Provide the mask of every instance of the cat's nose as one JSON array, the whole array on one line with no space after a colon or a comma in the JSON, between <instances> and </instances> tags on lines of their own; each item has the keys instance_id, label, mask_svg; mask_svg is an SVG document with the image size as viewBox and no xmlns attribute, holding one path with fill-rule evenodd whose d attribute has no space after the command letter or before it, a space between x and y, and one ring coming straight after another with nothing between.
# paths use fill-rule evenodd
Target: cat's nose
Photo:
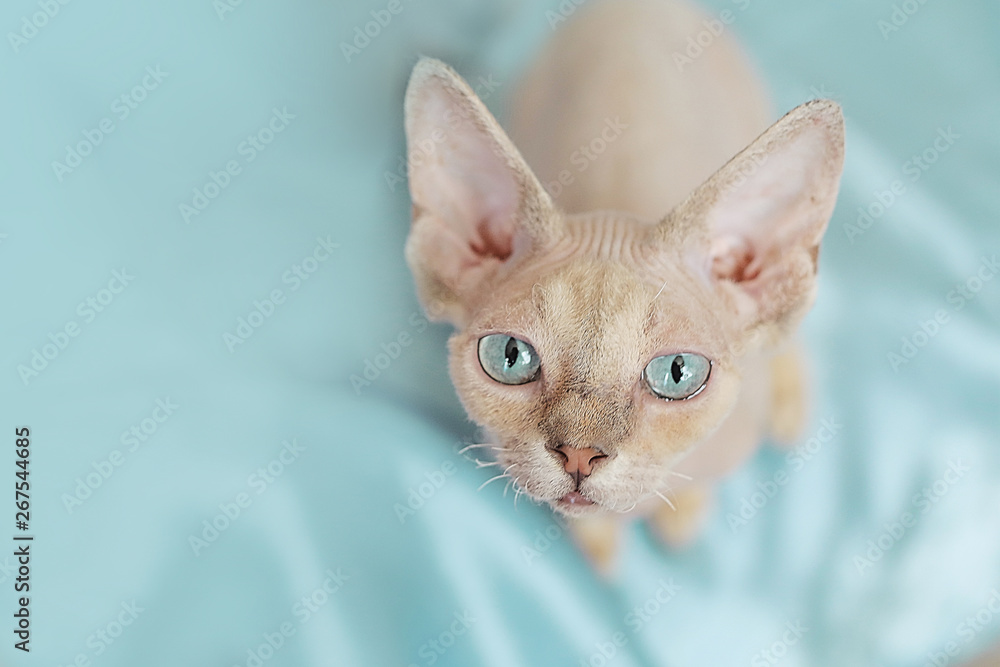
<instances>
[{"instance_id":1,"label":"cat's nose","mask_svg":"<svg viewBox=\"0 0 1000 667\"><path fill-rule=\"evenodd\" d=\"M564 445L558 445L551 448L562 461L565 469L574 479L577 485L585 478L591 475L599 461L606 459L607 455L596 449L587 447L581 448Z\"/></svg>"}]
</instances>

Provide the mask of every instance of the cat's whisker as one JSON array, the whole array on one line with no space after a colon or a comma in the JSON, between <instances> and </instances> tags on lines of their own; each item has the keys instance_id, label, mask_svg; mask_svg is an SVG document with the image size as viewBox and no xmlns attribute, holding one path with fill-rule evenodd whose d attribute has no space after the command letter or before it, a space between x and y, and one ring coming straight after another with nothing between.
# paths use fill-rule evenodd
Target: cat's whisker
<instances>
[{"instance_id":1,"label":"cat's whisker","mask_svg":"<svg viewBox=\"0 0 1000 667\"><path fill-rule=\"evenodd\" d=\"M514 480L510 474L511 469L515 467L518 464L514 463L507 466L501 475L503 477L507 477L508 481L504 489L504 497L506 496L506 492L509 487ZM483 486L488 483L494 480L488 480Z\"/></svg>"},{"instance_id":2,"label":"cat's whisker","mask_svg":"<svg viewBox=\"0 0 1000 667\"><path fill-rule=\"evenodd\" d=\"M676 512L676 508L674 504L664 495L659 491L654 491L654 493L664 501L672 510Z\"/></svg>"},{"instance_id":3,"label":"cat's whisker","mask_svg":"<svg viewBox=\"0 0 1000 667\"><path fill-rule=\"evenodd\" d=\"M637 506L638 502L638 501L634 502L633 502L631 506L624 510L615 510L621 513L627 513L633 510Z\"/></svg>"},{"instance_id":4,"label":"cat's whisker","mask_svg":"<svg viewBox=\"0 0 1000 667\"><path fill-rule=\"evenodd\" d=\"M688 481L693 481L693 478L687 475L671 470L667 473L674 476L675 476Z\"/></svg>"},{"instance_id":5,"label":"cat's whisker","mask_svg":"<svg viewBox=\"0 0 1000 667\"><path fill-rule=\"evenodd\" d=\"M519 497L523 491L520 487L519 482L519 477L514 480L514 486L513 484L514 492L514 503L515 511L517 508L517 504Z\"/></svg>"},{"instance_id":6,"label":"cat's whisker","mask_svg":"<svg viewBox=\"0 0 1000 667\"><path fill-rule=\"evenodd\" d=\"M458 452L459 454L463 454L470 450L475 449L490 448L496 450L505 450L497 446L492 443L486 442L488 443L475 443L469 444Z\"/></svg>"},{"instance_id":7,"label":"cat's whisker","mask_svg":"<svg viewBox=\"0 0 1000 667\"><path fill-rule=\"evenodd\" d=\"M485 486L492 482L496 480L511 477L508 473L504 472L488 480L478 487L477 492L482 490Z\"/></svg>"},{"instance_id":8,"label":"cat's whisker","mask_svg":"<svg viewBox=\"0 0 1000 667\"><path fill-rule=\"evenodd\" d=\"M669 277L663 284L659 290L650 304L651 306L656 301L665 288L667 283L669 282Z\"/></svg>"}]
</instances>

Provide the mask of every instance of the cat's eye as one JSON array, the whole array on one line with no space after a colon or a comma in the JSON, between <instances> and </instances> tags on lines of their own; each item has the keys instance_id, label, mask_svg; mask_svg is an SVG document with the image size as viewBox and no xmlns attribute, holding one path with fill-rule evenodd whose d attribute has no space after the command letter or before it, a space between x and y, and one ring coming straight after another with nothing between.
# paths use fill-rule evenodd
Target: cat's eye
<instances>
[{"instance_id":1,"label":"cat's eye","mask_svg":"<svg viewBox=\"0 0 1000 667\"><path fill-rule=\"evenodd\" d=\"M711 362L703 356L693 353L678 353L654 358L645 367L643 377L646 383L656 396L669 400L683 400L693 397L705 387L711 370Z\"/></svg>"},{"instance_id":2,"label":"cat's eye","mask_svg":"<svg viewBox=\"0 0 1000 667\"><path fill-rule=\"evenodd\" d=\"M484 371L497 382L510 385L520 385L533 381L539 376L540 362L538 355L532 346L526 342L505 334L492 334L480 338L478 346L478 354L480 363Z\"/></svg>"}]
</instances>

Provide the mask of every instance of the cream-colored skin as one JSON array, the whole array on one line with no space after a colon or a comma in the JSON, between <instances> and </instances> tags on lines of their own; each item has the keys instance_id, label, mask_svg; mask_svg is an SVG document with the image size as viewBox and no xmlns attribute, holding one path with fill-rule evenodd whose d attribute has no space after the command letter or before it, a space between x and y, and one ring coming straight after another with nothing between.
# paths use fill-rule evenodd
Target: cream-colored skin
<instances>
[{"instance_id":1,"label":"cream-colored skin","mask_svg":"<svg viewBox=\"0 0 1000 667\"><path fill-rule=\"evenodd\" d=\"M607 568L614 556L614 535L621 513L648 516L666 541L679 545L694 536L715 482L750 456L769 430L792 436L803 415L800 369L793 357L779 354L814 297L819 242L834 207L843 160L843 119L836 103L819 100L797 108L768 129L764 95L727 32L680 72L671 55L701 30L704 16L683 3L595 0L561 28L516 95L511 129L523 156L463 80L443 63L425 58L415 67L405 101L414 219L406 252L425 309L458 329L449 342L451 377L468 415L488 432L496 460L518 489L578 520L577 538L598 564ZM703 390L687 400L668 401L653 394L642 373L655 356L694 352L711 360L712 370ZM529 342L542 361L538 379L521 385L500 384L482 370L477 341L495 332ZM591 471L578 485L556 449L600 452ZM581 168L572 153L604 134L604 151ZM562 188L554 198L541 185L560 182Z\"/></svg>"}]
</instances>

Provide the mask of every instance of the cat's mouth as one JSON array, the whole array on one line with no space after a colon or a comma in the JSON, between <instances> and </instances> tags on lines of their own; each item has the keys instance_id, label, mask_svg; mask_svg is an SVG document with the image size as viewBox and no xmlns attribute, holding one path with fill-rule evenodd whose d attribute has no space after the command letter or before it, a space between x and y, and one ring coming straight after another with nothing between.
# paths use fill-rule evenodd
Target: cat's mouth
<instances>
[{"instance_id":1,"label":"cat's mouth","mask_svg":"<svg viewBox=\"0 0 1000 667\"><path fill-rule=\"evenodd\" d=\"M578 489L567 493L556 500L549 501L552 508L559 513L565 516L578 518L601 513L607 510L602 504L597 501L590 498Z\"/></svg>"},{"instance_id":2,"label":"cat's mouth","mask_svg":"<svg viewBox=\"0 0 1000 667\"><path fill-rule=\"evenodd\" d=\"M571 491L558 500L559 505L567 507L586 507L594 505L595 503L580 492L578 491Z\"/></svg>"}]
</instances>

